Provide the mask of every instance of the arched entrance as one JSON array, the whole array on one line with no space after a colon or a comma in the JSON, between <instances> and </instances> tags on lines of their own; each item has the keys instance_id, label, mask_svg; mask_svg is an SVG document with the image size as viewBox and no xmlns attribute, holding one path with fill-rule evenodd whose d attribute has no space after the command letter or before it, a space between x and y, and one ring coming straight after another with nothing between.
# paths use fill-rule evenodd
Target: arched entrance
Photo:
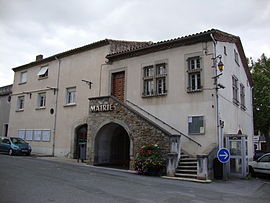
<instances>
[{"instance_id":1,"label":"arched entrance","mask_svg":"<svg viewBox=\"0 0 270 203\"><path fill-rule=\"evenodd\" d=\"M82 125L78 126L75 130L74 145L74 152L73 157L74 159L78 159L80 155L80 144L85 143L85 147L86 147L87 139L87 124Z\"/></svg>"},{"instance_id":2,"label":"arched entrance","mask_svg":"<svg viewBox=\"0 0 270 203\"><path fill-rule=\"evenodd\" d=\"M125 169L129 169L130 153L130 140L129 136L127 132L121 125L114 123L111 123L104 125L98 132L95 139L94 162L94 165L100 165L105 166Z\"/></svg>"}]
</instances>

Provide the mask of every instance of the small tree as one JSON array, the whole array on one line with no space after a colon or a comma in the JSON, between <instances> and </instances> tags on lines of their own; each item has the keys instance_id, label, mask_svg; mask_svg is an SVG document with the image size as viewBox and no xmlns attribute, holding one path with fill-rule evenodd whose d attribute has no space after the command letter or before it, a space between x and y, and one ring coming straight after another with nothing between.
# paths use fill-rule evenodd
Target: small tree
<instances>
[{"instance_id":1,"label":"small tree","mask_svg":"<svg viewBox=\"0 0 270 203\"><path fill-rule=\"evenodd\" d=\"M256 130L260 130L263 135L265 136L267 145L267 151L269 151L270 153L270 59L268 58L263 54L260 59L259 59L254 63L252 63L251 70L251 72L254 84L253 101L254 121L254 125Z\"/></svg>"}]
</instances>

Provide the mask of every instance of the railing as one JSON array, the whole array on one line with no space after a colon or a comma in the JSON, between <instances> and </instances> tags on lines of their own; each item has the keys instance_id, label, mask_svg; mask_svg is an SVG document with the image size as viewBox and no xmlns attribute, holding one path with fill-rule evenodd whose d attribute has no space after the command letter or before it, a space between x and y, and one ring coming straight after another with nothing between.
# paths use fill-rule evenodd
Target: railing
<instances>
[{"instance_id":1,"label":"railing","mask_svg":"<svg viewBox=\"0 0 270 203\"><path fill-rule=\"evenodd\" d=\"M175 131L181 135L182 135L191 141L195 143L199 146L201 147L201 144L196 141L187 135L186 135L175 128L171 126L157 117L143 109L137 105L132 102L128 100L125 101L131 104L137 108L144 112L152 117L165 125Z\"/></svg>"}]
</instances>

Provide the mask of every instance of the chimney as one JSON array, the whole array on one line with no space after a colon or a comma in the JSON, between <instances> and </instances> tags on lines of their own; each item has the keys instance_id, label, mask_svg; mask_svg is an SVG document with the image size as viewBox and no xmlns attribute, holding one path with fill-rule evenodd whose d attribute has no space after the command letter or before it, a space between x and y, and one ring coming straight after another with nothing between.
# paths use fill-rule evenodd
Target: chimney
<instances>
[{"instance_id":1,"label":"chimney","mask_svg":"<svg viewBox=\"0 0 270 203\"><path fill-rule=\"evenodd\" d=\"M36 57L36 61L42 60L43 59L43 55L39 54L41 55L37 55Z\"/></svg>"}]
</instances>

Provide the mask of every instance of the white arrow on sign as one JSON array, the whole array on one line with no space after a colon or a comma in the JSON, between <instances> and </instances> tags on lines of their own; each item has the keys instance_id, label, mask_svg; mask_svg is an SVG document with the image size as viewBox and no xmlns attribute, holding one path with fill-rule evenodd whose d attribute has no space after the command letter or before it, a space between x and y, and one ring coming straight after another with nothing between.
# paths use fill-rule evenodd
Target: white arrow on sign
<instances>
[{"instance_id":1,"label":"white arrow on sign","mask_svg":"<svg viewBox=\"0 0 270 203\"><path fill-rule=\"evenodd\" d=\"M226 160L229 155L225 150L224 154L221 154L218 156L223 157L224 157Z\"/></svg>"}]
</instances>

